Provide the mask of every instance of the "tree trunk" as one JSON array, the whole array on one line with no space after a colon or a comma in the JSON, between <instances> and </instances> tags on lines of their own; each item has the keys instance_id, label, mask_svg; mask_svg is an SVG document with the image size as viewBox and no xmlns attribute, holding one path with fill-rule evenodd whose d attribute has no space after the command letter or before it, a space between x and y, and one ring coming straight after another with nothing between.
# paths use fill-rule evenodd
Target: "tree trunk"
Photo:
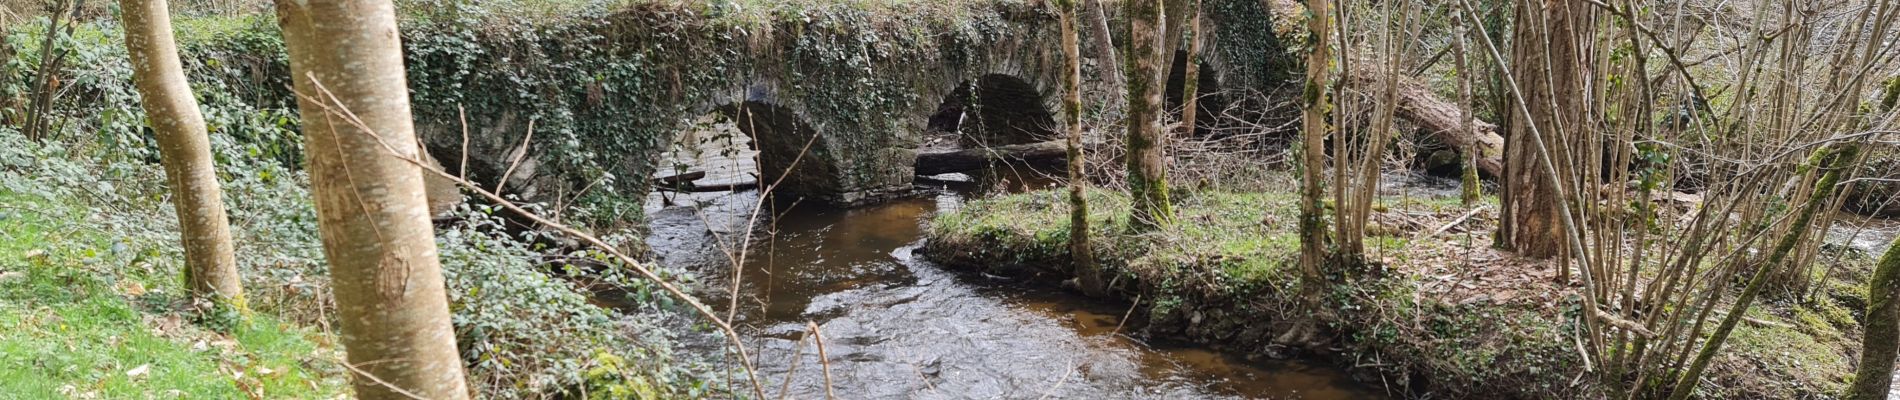
<instances>
[{"instance_id":1,"label":"tree trunk","mask_svg":"<svg viewBox=\"0 0 1900 400\"><path fill-rule=\"evenodd\" d=\"M1160 30L1163 42L1162 51L1163 56L1162 73L1163 78L1172 76L1172 61L1176 53L1181 50L1185 32L1184 28L1186 24L1188 3L1194 0L1163 0L1163 20Z\"/></svg>"},{"instance_id":2,"label":"tree trunk","mask_svg":"<svg viewBox=\"0 0 1900 400\"><path fill-rule=\"evenodd\" d=\"M1161 29L1164 22L1161 0L1127 0L1125 13L1130 22L1130 51L1126 56L1129 72L1127 122L1127 169L1133 213L1129 221L1136 229L1147 229L1167 224L1173 216L1169 202L1164 151L1167 140L1160 126L1165 65L1162 50L1164 43Z\"/></svg>"},{"instance_id":3,"label":"tree trunk","mask_svg":"<svg viewBox=\"0 0 1900 400\"><path fill-rule=\"evenodd\" d=\"M1578 139L1593 136L1585 133L1584 117L1591 104L1585 94L1588 65L1581 38L1587 38L1593 25L1589 3L1579 2L1547 2L1543 0L1520 0L1516 5L1516 20L1511 64L1528 108L1525 112L1544 132L1551 162L1563 187L1576 188L1576 172L1593 170L1579 161L1588 157L1572 157L1573 153L1587 154L1595 150L1577 146ZM1511 206L1500 214L1511 227L1509 247L1523 256L1537 258L1559 257L1566 253L1565 233L1560 220L1558 190L1546 177L1534 146L1513 145L1504 155ZM1507 140L1517 144L1531 143L1533 133L1528 124L1513 124ZM1586 196L1585 191L1571 191L1579 196Z\"/></svg>"},{"instance_id":4,"label":"tree trunk","mask_svg":"<svg viewBox=\"0 0 1900 400\"><path fill-rule=\"evenodd\" d=\"M1121 103L1126 93L1121 91L1125 86L1125 80L1117 50L1113 42L1109 19L1106 14L1105 8L1102 4L1103 0L1088 0L1091 30L1093 34L1093 45L1096 49L1096 63L1102 70L1108 85L1115 93L1111 100L1115 103Z\"/></svg>"},{"instance_id":5,"label":"tree trunk","mask_svg":"<svg viewBox=\"0 0 1900 400\"><path fill-rule=\"evenodd\" d=\"M1329 25L1332 17L1330 0L1311 0L1308 24L1312 41L1307 60L1306 84L1303 93L1301 160L1302 168L1300 218L1299 224L1301 245L1300 261L1303 299L1310 310L1318 306L1319 294L1325 279L1321 271L1321 264L1325 261L1327 248L1323 205L1322 173L1325 169L1324 152L1324 141L1328 133L1327 113L1330 108L1327 89L1329 76L1331 29Z\"/></svg>"},{"instance_id":6,"label":"tree trunk","mask_svg":"<svg viewBox=\"0 0 1900 400\"><path fill-rule=\"evenodd\" d=\"M1063 76L1064 84L1064 122L1068 130L1066 137L1067 172L1069 181L1070 223L1068 246L1077 276L1078 286L1089 296L1101 296L1106 288L1089 241L1088 213L1085 193L1087 182L1084 169L1085 160L1082 153L1081 98L1081 68L1077 22L1079 14L1075 0L1057 0L1063 14L1061 22L1062 38L1061 44L1066 62Z\"/></svg>"},{"instance_id":7,"label":"tree trunk","mask_svg":"<svg viewBox=\"0 0 1900 400\"><path fill-rule=\"evenodd\" d=\"M1845 398L1851 400L1879 400L1886 399L1890 391L1900 339L1900 305L1895 302L1900 299L1900 238L1895 238L1878 263L1868 289L1869 300L1865 313L1863 348L1853 383Z\"/></svg>"},{"instance_id":8,"label":"tree trunk","mask_svg":"<svg viewBox=\"0 0 1900 400\"><path fill-rule=\"evenodd\" d=\"M1466 17L1463 13L1454 12L1451 20L1454 64L1457 80L1459 127L1460 132L1475 134L1476 130L1472 108L1472 74L1467 56L1466 41L1467 33L1463 25ZM1478 167L1482 152L1467 148L1460 148L1464 163L1461 176L1461 203L1468 207L1476 205L1481 199L1482 189L1478 171Z\"/></svg>"},{"instance_id":9,"label":"tree trunk","mask_svg":"<svg viewBox=\"0 0 1900 400\"><path fill-rule=\"evenodd\" d=\"M157 140L162 164L172 191L185 258L185 282L191 296L243 309L244 301L225 210L209 144L207 127L188 84L178 56L165 0L122 0L121 5L126 44L133 71L134 82Z\"/></svg>"},{"instance_id":10,"label":"tree trunk","mask_svg":"<svg viewBox=\"0 0 1900 400\"><path fill-rule=\"evenodd\" d=\"M1200 53L1201 49L1199 38L1201 31L1200 23L1201 11L1201 0L1186 0L1187 4L1184 11L1187 15L1185 19L1182 35L1187 47L1185 60L1182 93L1183 114L1178 133L1182 137L1190 137L1194 134L1197 122L1199 66Z\"/></svg>"},{"instance_id":11,"label":"tree trunk","mask_svg":"<svg viewBox=\"0 0 1900 400\"><path fill-rule=\"evenodd\" d=\"M356 393L362 399L466 399L469 395L457 350L419 167L398 157L394 152L413 153L417 150L393 5L388 1L362 0L316 2L278 0L277 13L283 27L307 142L307 162L340 321L347 360L362 375L353 380Z\"/></svg>"}]
</instances>

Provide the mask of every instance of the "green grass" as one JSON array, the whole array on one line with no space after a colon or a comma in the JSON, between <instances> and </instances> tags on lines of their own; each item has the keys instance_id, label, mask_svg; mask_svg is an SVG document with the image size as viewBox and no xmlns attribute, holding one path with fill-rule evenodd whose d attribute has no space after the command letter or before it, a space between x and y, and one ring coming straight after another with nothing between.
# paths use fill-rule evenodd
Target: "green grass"
<instances>
[{"instance_id":1,"label":"green grass","mask_svg":"<svg viewBox=\"0 0 1900 400\"><path fill-rule=\"evenodd\" d=\"M1556 304L1469 302L1419 292L1422 278L1399 268L1381 278L1359 278L1331 288L1327 300L1350 351L1427 377L1449 393L1513 393L1521 397L1587 397L1591 389L1570 384L1584 369L1574 347L1577 298L1560 299ZM1127 229L1128 200L1122 192L1090 191L1091 236L1102 265L1144 284L1155 301L1152 313L1165 314L1183 298L1203 297L1206 304L1243 303L1254 309L1223 309L1259 321L1279 320L1297 289L1297 196L1293 193L1177 192L1176 222L1156 232L1134 234ZM1836 299L1866 297L1851 268L1827 281L1831 293L1813 304L1760 305L1749 314L1753 321L1738 328L1707 378L1717 383L1714 395L1724 398L1760 396L1796 398L1837 391L1852 372L1849 347L1858 347L1859 325L1851 310L1860 307ZM1044 191L980 199L935 217L929 241L954 262L981 266L1013 261L1059 271L1067 264L1068 207L1066 191ZM1367 238L1368 252L1397 266L1434 261L1426 252L1439 246L1409 246L1410 232L1394 236L1376 235ZM1376 204L1408 212L1456 216L1468 209L1454 197L1392 198Z\"/></svg>"},{"instance_id":2,"label":"green grass","mask_svg":"<svg viewBox=\"0 0 1900 400\"><path fill-rule=\"evenodd\" d=\"M1131 235L1126 216L1130 202L1124 193L1102 190L1088 191L1092 241L1100 259L1121 265L1110 265L1137 273L1164 272L1190 265L1218 269L1223 275L1247 285L1283 283L1292 277L1284 272L1297 254L1299 243L1294 231L1297 220L1297 197L1286 193L1177 192L1177 221L1154 232ZM1070 228L1066 191L1043 191L982 199L968 203L957 212L941 214L933 221L934 238L983 238L1002 242L1002 247L1021 252L1024 261L1063 254Z\"/></svg>"},{"instance_id":3,"label":"green grass","mask_svg":"<svg viewBox=\"0 0 1900 400\"><path fill-rule=\"evenodd\" d=\"M271 398L332 398L345 391L345 382L336 364L340 353L324 343L332 342L325 334L286 325L267 315L253 315L247 320L227 322L228 334L200 327L191 316L174 310L181 286L174 271L150 266L155 252L140 253L87 224L80 207L14 193L0 193L0 309L0 392L27 398L246 398L247 394Z\"/></svg>"}]
</instances>

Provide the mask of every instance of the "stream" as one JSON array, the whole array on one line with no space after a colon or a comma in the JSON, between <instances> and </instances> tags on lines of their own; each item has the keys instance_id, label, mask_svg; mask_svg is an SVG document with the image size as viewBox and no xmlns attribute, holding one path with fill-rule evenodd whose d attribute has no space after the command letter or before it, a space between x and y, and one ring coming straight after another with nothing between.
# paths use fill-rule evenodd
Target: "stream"
<instances>
[{"instance_id":1,"label":"stream","mask_svg":"<svg viewBox=\"0 0 1900 400\"><path fill-rule=\"evenodd\" d=\"M978 274L947 270L913 255L923 243L923 224L936 212L955 209L976 192L972 186L1019 190L1040 184L1033 179L995 185L941 183L924 196L855 209L829 209L810 204L764 204L769 218L761 217L739 278L734 324L746 338L772 397L781 384L789 384L790 398L825 398L827 365L834 394L841 399L1359 399L1385 397L1383 391L1354 382L1340 369L1288 361L1249 361L1200 346L1142 341L1117 332L1129 305L1097 301L1055 289L1028 286ZM733 305L731 261L719 244L742 238L758 192L674 194L672 206L648 205L651 229L647 242L666 266L707 277L702 296L724 313ZM825 341L824 366L807 334L808 322L817 324Z\"/></svg>"}]
</instances>

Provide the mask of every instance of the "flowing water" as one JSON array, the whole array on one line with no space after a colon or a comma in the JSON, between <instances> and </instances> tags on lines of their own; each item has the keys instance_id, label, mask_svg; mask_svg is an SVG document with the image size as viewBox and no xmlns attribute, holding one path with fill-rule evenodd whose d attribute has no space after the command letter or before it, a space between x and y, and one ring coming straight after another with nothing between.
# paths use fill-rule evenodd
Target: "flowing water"
<instances>
[{"instance_id":1,"label":"flowing water","mask_svg":"<svg viewBox=\"0 0 1900 400\"><path fill-rule=\"evenodd\" d=\"M752 347L772 397L781 384L789 384L790 398L823 398L827 385L842 399L1354 399L1385 397L1380 390L1356 384L1340 370L1294 362L1245 360L1201 347L1139 341L1117 332L1128 305L1099 302L1044 287L1027 286L977 274L948 270L914 255L923 242L923 224L933 213L956 208L965 200L968 190L933 190L934 195L848 210L826 209L807 204L767 204L760 217L733 297L731 260L720 243L739 243L759 196L756 192L695 194L673 199L674 207L649 206L652 231L648 240L663 264L709 277L706 297L724 311L737 298L736 323ZM808 323L817 324L824 340L825 358L807 337ZM1033 181L1003 186L1017 190Z\"/></svg>"}]
</instances>

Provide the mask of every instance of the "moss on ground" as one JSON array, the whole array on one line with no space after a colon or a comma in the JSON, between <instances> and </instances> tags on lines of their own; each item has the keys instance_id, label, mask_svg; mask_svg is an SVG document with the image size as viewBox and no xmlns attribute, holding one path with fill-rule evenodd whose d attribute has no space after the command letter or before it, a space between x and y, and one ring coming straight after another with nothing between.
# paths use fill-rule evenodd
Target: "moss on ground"
<instances>
[{"instance_id":1,"label":"moss on ground","mask_svg":"<svg viewBox=\"0 0 1900 400\"><path fill-rule=\"evenodd\" d=\"M1427 226L1384 231L1368 241L1386 267L1344 278L1326 297L1330 330L1344 351L1329 357L1412 396L1432 392L1435 397L1600 398L1604 392L1582 376L1585 366L1575 347L1579 301L1567 288L1560 293L1487 292L1482 296L1453 296L1432 288L1445 283L1436 271L1464 269L1443 253L1457 244L1408 241ZM1131 234L1126 224L1128 201L1124 193L1090 191L1092 235L1097 259L1119 282L1116 293L1127 299L1144 298L1139 317L1149 334L1185 338L1250 353L1278 354L1268 339L1297 309L1297 198L1290 192L1245 193L1183 192L1177 201L1178 223L1153 233ZM1828 283L1828 294L1809 305L1758 305L1710 372L1702 393L1721 398L1802 398L1836 394L1852 371L1851 360L1858 338L1854 277L1862 275L1848 271ZM930 226L927 256L953 266L1066 278L1067 210L1063 191L1041 191L976 200L936 217ZM1467 209L1455 198L1422 197L1384 200L1385 208L1411 215L1462 215Z\"/></svg>"},{"instance_id":2,"label":"moss on ground","mask_svg":"<svg viewBox=\"0 0 1900 400\"><path fill-rule=\"evenodd\" d=\"M181 311L175 308L183 298L180 278L152 270L145 259L152 254L129 248L85 219L86 214L55 200L0 191L0 249L0 393L38 398L334 398L347 391L347 381L338 363L341 354L330 335L280 322L274 315L254 314L246 318ZM225 332L210 331L206 326L220 326Z\"/></svg>"}]
</instances>

